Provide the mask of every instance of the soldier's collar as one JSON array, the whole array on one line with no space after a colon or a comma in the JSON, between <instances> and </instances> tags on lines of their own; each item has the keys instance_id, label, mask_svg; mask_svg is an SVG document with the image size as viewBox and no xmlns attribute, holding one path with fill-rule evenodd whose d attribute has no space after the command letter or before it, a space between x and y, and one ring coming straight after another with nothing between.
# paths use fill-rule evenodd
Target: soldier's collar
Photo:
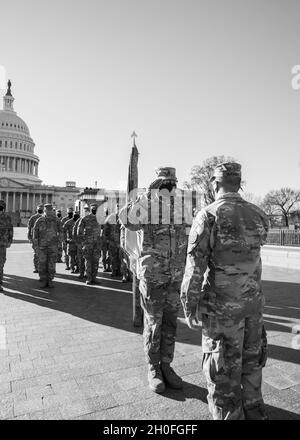
<instances>
[{"instance_id":1,"label":"soldier's collar","mask_svg":"<svg viewBox=\"0 0 300 440\"><path fill-rule=\"evenodd\" d=\"M229 193L225 193L218 195L220 194L217 194L216 199L216 200L232 198L239 199L241 199L241 195L239 193L235 192L227 192Z\"/></svg>"}]
</instances>

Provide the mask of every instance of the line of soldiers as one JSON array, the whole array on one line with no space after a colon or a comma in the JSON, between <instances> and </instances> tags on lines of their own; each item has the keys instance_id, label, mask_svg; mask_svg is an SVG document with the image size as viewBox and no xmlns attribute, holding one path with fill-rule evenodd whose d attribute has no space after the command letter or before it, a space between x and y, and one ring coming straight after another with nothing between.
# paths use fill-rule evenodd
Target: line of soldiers
<instances>
[{"instance_id":1,"label":"line of soldiers","mask_svg":"<svg viewBox=\"0 0 300 440\"><path fill-rule=\"evenodd\" d=\"M96 218L98 204L85 205L82 219L78 212L74 212L73 208L69 208L66 216L62 218L61 210L54 211L51 204L37 205L37 212L28 221L28 239L32 244L33 254L34 273L38 273L43 287L53 287L56 263L61 263L64 256L65 269L79 274L78 279L86 279L86 285L100 284L97 278L99 263L102 255L102 261L104 272L111 272L112 277L122 276L122 282L131 281L131 274L129 270L129 263L127 255L120 247L120 234L121 224L110 224L108 215L104 225L100 226Z\"/></svg>"},{"instance_id":2,"label":"line of soldiers","mask_svg":"<svg viewBox=\"0 0 300 440\"><path fill-rule=\"evenodd\" d=\"M11 218L5 211L6 207L6 203L4 200L0 200L0 292L4 291L3 290L3 273L4 265L6 261L6 250L11 246L13 239L13 226Z\"/></svg>"},{"instance_id":3,"label":"line of soldiers","mask_svg":"<svg viewBox=\"0 0 300 440\"><path fill-rule=\"evenodd\" d=\"M111 265L113 277L118 274L121 251L120 242L124 228L134 231L142 231L143 241L135 266L144 314L144 349L148 366L148 381L150 389L158 393L164 392L166 387L181 389L184 382L171 366L174 355L178 310L181 302L188 327L200 331L199 318L202 322L202 367L207 381L209 410L215 420L268 419L262 395L262 371L267 359L267 338L263 320L264 298L261 281L262 266L260 250L266 239L269 226L266 214L259 208L243 199L238 192L241 184L241 165L229 162L217 166L211 178L216 201L202 209L196 214L187 240L186 225L175 223L177 203L172 203L170 196L157 196L172 214L168 222L163 221L161 209L159 221L155 223L144 221L141 206L148 208L143 211L147 214L152 202L152 192L164 190L171 192L176 188L177 180L174 168L166 167L157 169L157 175L145 193L122 209L116 226L110 222L108 217L103 228L98 224L96 216L97 204L85 209L85 217L75 219L70 211L64 225L50 204L44 206L44 213L38 212L29 223L28 235L35 253L34 262L44 286L52 287L59 243L63 241L67 254L66 265L78 270L82 278L86 272L87 284L95 284L101 252L105 271ZM1 284L6 251L12 241L11 219L4 213L5 203L0 201L0 239ZM137 222L129 222L137 211L141 212ZM109 252L110 264L106 257Z\"/></svg>"}]
</instances>

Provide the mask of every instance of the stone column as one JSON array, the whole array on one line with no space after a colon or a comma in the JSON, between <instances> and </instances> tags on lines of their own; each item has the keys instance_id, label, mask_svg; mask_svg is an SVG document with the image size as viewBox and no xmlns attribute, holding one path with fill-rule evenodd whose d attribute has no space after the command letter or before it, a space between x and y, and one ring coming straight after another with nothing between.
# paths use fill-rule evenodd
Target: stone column
<instances>
[{"instance_id":1,"label":"stone column","mask_svg":"<svg viewBox=\"0 0 300 440\"><path fill-rule=\"evenodd\" d=\"M28 211L29 210L29 206L30 194L29 192L25 193L27 194L26 205L26 210Z\"/></svg>"},{"instance_id":2,"label":"stone column","mask_svg":"<svg viewBox=\"0 0 300 440\"><path fill-rule=\"evenodd\" d=\"M9 194L10 193L6 192L6 209L8 212L8 204L9 198Z\"/></svg>"},{"instance_id":3,"label":"stone column","mask_svg":"<svg viewBox=\"0 0 300 440\"><path fill-rule=\"evenodd\" d=\"M24 193L20 192L20 212L23 208L22 209L23 200L23 194Z\"/></svg>"},{"instance_id":4,"label":"stone column","mask_svg":"<svg viewBox=\"0 0 300 440\"><path fill-rule=\"evenodd\" d=\"M35 211L36 205L35 207L36 203L36 196L34 192L33 194L33 211Z\"/></svg>"},{"instance_id":5,"label":"stone column","mask_svg":"<svg viewBox=\"0 0 300 440\"><path fill-rule=\"evenodd\" d=\"M12 212L15 212L15 206L16 198L16 194L17 193L13 192L13 201Z\"/></svg>"}]
</instances>

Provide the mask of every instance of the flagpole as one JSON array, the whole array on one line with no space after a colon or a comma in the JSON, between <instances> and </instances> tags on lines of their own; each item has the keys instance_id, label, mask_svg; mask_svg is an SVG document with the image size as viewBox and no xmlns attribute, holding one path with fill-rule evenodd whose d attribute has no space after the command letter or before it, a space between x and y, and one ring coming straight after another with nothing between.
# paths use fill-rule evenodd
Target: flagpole
<instances>
[{"instance_id":1,"label":"flagpole","mask_svg":"<svg viewBox=\"0 0 300 440\"><path fill-rule=\"evenodd\" d=\"M143 311L141 307L141 302L140 293L137 280L136 271L133 271L132 276L132 299L133 327L143 327ZM138 188L138 167L137 163L138 159L138 153L137 148L135 142L136 135L135 130L132 134L133 142L132 152L131 154L129 168L128 178L127 199L129 199L129 195L131 191Z\"/></svg>"}]
</instances>

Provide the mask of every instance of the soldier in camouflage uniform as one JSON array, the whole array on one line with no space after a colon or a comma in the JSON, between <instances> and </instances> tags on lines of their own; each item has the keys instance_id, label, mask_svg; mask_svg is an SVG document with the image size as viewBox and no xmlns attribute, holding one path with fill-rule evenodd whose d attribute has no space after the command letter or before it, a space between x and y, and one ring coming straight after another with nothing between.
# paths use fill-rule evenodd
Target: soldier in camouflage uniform
<instances>
[{"instance_id":1,"label":"soldier in camouflage uniform","mask_svg":"<svg viewBox=\"0 0 300 440\"><path fill-rule=\"evenodd\" d=\"M42 287L53 287L53 283L52 281L55 275L58 242L62 240L62 228L60 220L56 217L52 204L44 204L44 213L35 223L33 229L33 241L38 250L39 262L39 270L40 280L43 282Z\"/></svg>"},{"instance_id":2,"label":"soldier in camouflage uniform","mask_svg":"<svg viewBox=\"0 0 300 440\"><path fill-rule=\"evenodd\" d=\"M224 163L217 166L211 180L216 194L216 201L203 209L197 214L190 231L185 272L182 284L181 293L182 302L187 322L190 328L196 327L193 320L197 321L198 306L202 316L202 339L203 359L202 366L207 380L209 409L214 419L263 419L267 418L261 391L262 369L266 361L266 336L263 324L263 312L264 298L261 285L261 262L260 249L266 240L268 228L268 218L260 208L242 199L238 192L241 180L241 166L236 163Z\"/></svg>"},{"instance_id":3,"label":"soldier in camouflage uniform","mask_svg":"<svg viewBox=\"0 0 300 440\"><path fill-rule=\"evenodd\" d=\"M78 278L82 280L85 276L85 262L83 254L82 243L78 236L78 226L81 219L80 216L76 221L74 225L73 232L73 238L76 244L77 250L77 259L79 275ZM86 204L84 207L84 217L89 214L89 206Z\"/></svg>"},{"instance_id":4,"label":"soldier in camouflage uniform","mask_svg":"<svg viewBox=\"0 0 300 440\"><path fill-rule=\"evenodd\" d=\"M5 213L6 205L5 200L0 200L0 292L4 291L2 286L3 282L3 271L4 265L6 261L6 249L10 247L12 243L13 239L13 227L11 219L9 215Z\"/></svg>"},{"instance_id":5,"label":"soldier in camouflage uniform","mask_svg":"<svg viewBox=\"0 0 300 440\"><path fill-rule=\"evenodd\" d=\"M62 242L60 242L58 243L57 258L57 263L62 263L62 250L63 252L62 246ZM56 215L57 217L61 222L62 218L62 214L60 209L58 210L56 210Z\"/></svg>"},{"instance_id":6,"label":"soldier in camouflage uniform","mask_svg":"<svg viewBox=\"0 0 300 440\"><path fill-rule=\"evenodd\" d=\"M33 260L34 268L33 273L38 273L38 254L37 249L34 244L33 242L33 238L32 234L34 225L37 219L41 217L43 213L43 205L38 205L36 209L37 212L29 218L28 225L27 233L27 237L29 241L32 245L33 251Z\"/></svg>"},{"instance_id":7,"label":"soldier in camouflage uniform","mask_svg":"<svg viewBox=\"0 0 300 440\"><path fill-rule=\"evenodd\" d=\"M105 223L104 223L101 228L102 248L102 252L101 250L102 257L103 271L106 272L111 272L109 250L109 234L108 236L109 227L107 227ZM106 213L106 217L108 215L107 211Z\"/></svg>"},{"instance_id":8,"label":"soldier in camouflage uniform","mask_svg":"<svg viewBox=\"0 0 300 440\"><path fill-rule=\"evenodd\" d=\"M64 261L66 265L65 271L66 270L70 270L69 257L67 251L67 244L63 237L62 242L62 247L64 254ZM61 219L61 224L63 229L65 223L70 219L73 218L73 209L71 206L67 211L67 215Z\"/></svg>"},{"instance_id":9,"label":"soldier in camouflage uniform","mask_svg":"<svg viewBox=\"0 0 300 440\"><path fill-rule=\"evenodd\" d=\"M87 285L100 284L96 279L98 271L99 264L99 260L101 255L101 228L98 222L96 217L97 209L97 204L91 204L91 213L82 218L79 223L78 227L77 238L82 244L83 255L85 260L85 267L87 279L86 283Z\"/></svg>"},{"instance_id":10,"label":"soldier in camouflage uniform","mask_svg":"<svg viewBox=\"0 0 300 440\"><path fill-rule=\"evenodd\" d=\"M130 270L130 259L128 254L126 253L125 248L125 229L124 225L121 225L120 232L120 253L121 267L122 283L131 282L132 282L132 274Z\"/></svg>"},{"instance_id":11,"label":"soldier in camouflage uniform","mask_svg":"<svg viewBox=\"0 0 300 440\"><path fill-rule=\"evenodd\" d=\"M140 196L136 202L127 205L120 213L121 220L125 227L137 231L142 229L143 242L140 246L140 256L136 263L136 268L141 296L141 303L144 313L144 349L148 366L148 381L150 389L158 393L164 392L166 384L172 388L178 389L182 388L182 380L175 372L170 365L173 359L174 353L178 311L180 304L180 285L183 275L187 241L186 228L182 221L182 213L180 222L174 223L175 211L170 192L174 195L173 201L177 198L176 185L177 180L174 168L165 167L157 169L157 177L149 187L148 192ZM154 222L151 213L155 204L158 209L159 203L164 207L164 211L172 214L168 220L164 217L161 211ZM138 210L141 214L146 212L144 220L142 215L132 220ZM124 220L124 214L127 210L127 219ZM165 195L161 196L162 189ZM146 216L149 211L151 216Z\"/></svg>"},{"instance_id":12,"label":"soldier in camouflage uniform","mask_svg":"<svg viewBox=\"0 0 300 440\"><path fill-rule=\"evenodd\" d=\"M112 213L106 218L104 226L104 236L105 240L108 244L108 253L112 271L111 276L114 277L120 276L121 272L120 263L121 265L120 252L120 223L116 214Z\"/></svg>"},{"instance_id":13,"label":"soldier in camouflage uniform","mask_svg":"<svg viewBox=\"0 0 300 440\"><path fill-rule=\"evenodd\" d=\"M72 218L65 222L65 223L63 227L63 231L64 241L66 241L67 245L67 253L69 260L71 269L71 273L75 273L78 266L77 259L77 246L73 236L73 230L76 222L79 218L79 213L75 211L73 218Z\"/></svg>"}]
</instances>

